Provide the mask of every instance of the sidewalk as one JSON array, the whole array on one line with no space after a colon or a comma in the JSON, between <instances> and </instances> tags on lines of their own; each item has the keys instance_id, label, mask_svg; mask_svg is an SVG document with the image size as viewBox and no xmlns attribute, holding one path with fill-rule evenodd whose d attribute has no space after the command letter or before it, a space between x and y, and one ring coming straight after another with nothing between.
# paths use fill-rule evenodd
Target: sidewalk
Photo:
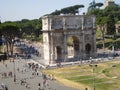
<instances>
[{"instance_id":1,"label":"sidewalk","mask_svg":"<svg viewBox=\"0 0 120 90\"><path fill-rule=\"evenodd\" d=\"M0 75L0 84L3 83L7 85L8 89L9 90L28 90L26 89L33 90L38 90L38 83L42 83L41 84L43 83L43 78L41 77L41 73L39 73L39 76L35 75L34 76L32 75L33 71L24 65L27 63L27 60L23 60L24 59L20 60L16 60L13 64L13 62L10 62L8 61L3 64L4 63L0 63L0 68L1 66L0 71L0 73L7 72L5 73L7 73L11 71L14 72L15 69L16 78L17 80L18 81L14 82L14 77L7 77L9 76L5 77L2 77L1 74ZM76 89L64 86L64 85L56 81L54 81L48 80L48 85L45 89L44 87L44 90L76 90ZM29 84L30 88L26 88L25 85L21 85L21 81L22 79L26 79L26 82ZM17 68L21 69L20 70L18 73ZM26 70L22 72L22 70L24 70L25 68ZM7 63L7 67L5 66Z\"/></svg>"}]
</instances>

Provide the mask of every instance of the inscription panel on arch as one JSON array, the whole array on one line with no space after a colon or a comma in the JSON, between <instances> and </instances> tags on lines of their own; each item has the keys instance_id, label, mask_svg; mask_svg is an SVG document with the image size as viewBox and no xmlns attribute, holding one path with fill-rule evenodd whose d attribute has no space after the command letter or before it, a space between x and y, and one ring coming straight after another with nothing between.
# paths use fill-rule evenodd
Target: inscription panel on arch
<instances>
[{"instance_id":1,"label":"inscription panel on arch","mask_svg":"<svg viewBox=\"0 0 120 90\"><path fill-rule=\"evenodd\" d=\"M66 29L69 29L67 30L72 29L81 29L82 27L82 18L78 17L66 17L66 21L65 25Z\"/></svg>"},{"instance_id":2,"label":"inscription panel on arch","mask_svg":"<svg viewBox=\"0 0 120 90\"><path fill-rule=\"evenodd\" d=\"M63 27L63 19L60 17L55 17L57 18L52 18L51 29L60 30L61 29L62 31Z\"/></svg>"}]
</instances>

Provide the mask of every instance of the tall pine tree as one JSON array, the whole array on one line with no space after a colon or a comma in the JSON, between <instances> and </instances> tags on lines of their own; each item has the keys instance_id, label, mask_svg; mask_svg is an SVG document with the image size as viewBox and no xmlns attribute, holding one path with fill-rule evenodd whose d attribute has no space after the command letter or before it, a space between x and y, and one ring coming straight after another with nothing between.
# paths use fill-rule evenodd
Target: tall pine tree
<instances>
[{"instance_id":1,"label":"tall pine tree","mask_svg":"<svg viewBox=\"0 0 120 90\"><path fill-rule=\"evenodd\" d=\"M107 34L110 35L114 35L116 31L115 30L115 22L114 17L111 13L108 18L109 18L107 24Z\"/></svg>"}]
</instances>

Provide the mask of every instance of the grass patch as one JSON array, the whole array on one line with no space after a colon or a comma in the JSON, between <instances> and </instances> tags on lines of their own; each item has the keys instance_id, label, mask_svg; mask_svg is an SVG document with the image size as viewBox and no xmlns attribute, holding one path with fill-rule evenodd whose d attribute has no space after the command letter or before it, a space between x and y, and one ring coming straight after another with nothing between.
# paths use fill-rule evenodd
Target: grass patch
<instances>
[{"instance_id":1,"label":"grass patch","mask_svg":"<svg viewBox=\"0 0 120 90\"><path fill-rule=\"evenodd\" d=\"M86 87L87 86L89 90L93 90L93 69L88 65L84 65L80 67L81 66L75 65L77 66L69 66L61 68L48 70L44 70L45 73L50 74L54 74L57 80L63 83L68 86L72 86L72 87L77 88L75 87L84 88L79 90L84 90ZM98 66L95 71L95 76L96 74L95 78L96 88L98 90L114 90L119 87L120 83L120 61L110 61L112 62L107 62L98 64ZM65 83L66 82L68 83ZM68 84L69 82L69 85Z\"/></svg>"}]
</instances>

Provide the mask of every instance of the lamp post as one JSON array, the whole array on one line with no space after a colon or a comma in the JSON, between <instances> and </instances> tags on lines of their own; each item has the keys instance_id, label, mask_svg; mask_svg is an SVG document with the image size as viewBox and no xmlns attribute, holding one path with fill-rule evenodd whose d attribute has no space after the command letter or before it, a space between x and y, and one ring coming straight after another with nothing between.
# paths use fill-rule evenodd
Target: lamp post
<instances>
[{"instance_id":1,"label":"lamp post","mask_svg":"<svg viewBox=\"0 0 120 90\"><path fill-rule=\"evenodd\" d=\"M20 27L19 31L20 29L20 38L22 38L22 29Z\"/></svg>"},{"instance_id":2,"label":"lamp post","mask_svg":"<svg viewBox=\"0 0 120 90\"><path fill-rule=\"evenodd\" d=\"M115 51L116 39L116 34L114 34L112 38L113 40L112 44L113 46L112 45L113 55L113 60L115 58L114 55L115 55Z\"/></svg>"},{"instance_id":3,"label":"lamp post","mask_svg":"<svg viewBox=\"0 0 120 90\"><path fill-rule=\"evenodd\" d=\"M89 66L92 67L93 71L93 86L94 90L96 90L96 72L95 74L96 68L98 65L93 63L90 63Z\"/></svg>"},{"instance_id":4,"label":"lamp post","mask_svg":"<svg viewBox=\"0 0 120 90\"><path fill-rule=\"evenodd\" d=\"M2 36L2 40L3 50L3 54L5 51L5 39L3 35Z\"/></svg>"},{"instance_id":5,"label":"lamp post","mask_svg":"<svg viewBox=\"0 0 120 90\"><path fill-rule=\"evenodd\" d=\"M16 77L15 66L15 62L13 58L13 65L14 77L14 82L16 82Z\"/></svg>"}]
</instances>

